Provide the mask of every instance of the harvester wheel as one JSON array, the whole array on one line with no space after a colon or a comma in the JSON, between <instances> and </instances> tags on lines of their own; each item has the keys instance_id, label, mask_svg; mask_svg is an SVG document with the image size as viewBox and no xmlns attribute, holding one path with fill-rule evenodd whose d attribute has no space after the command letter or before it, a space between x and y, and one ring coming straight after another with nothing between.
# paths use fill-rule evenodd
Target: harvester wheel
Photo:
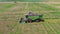
<instances>
[{"instance_id":1,"label":"harvester wheel","mask_svg":"<svg viewBox=\"0 0 60 34\"><path fill-rule=\"evenodd\" d=\"M39 18L34 21L39 22L41 21L41 20Z\"/></svg>"},{"instance_id":2,"label":"harvester wheel","mask_svg":"<svg viewBox=\"0 0 60 34\"><path fill-rule=\"evenodd\" d=\"M23 23L24 22L24 18L20 18L20 21L18 22Z\"/></svg>"},{"instance_id":3,"label":"harvester wheel","mask_svg":"<svg viewBox=\"0 0 60 34\"><path fill-rule=\"evenodd\" d=\"M45 20L41 19L42 22L45 22L43 21Z\"/></svg>"},{"instance_id":4,"label":"harvester wheel","mask_svg":"<svg viewBox=\"0 0 60 34\"><path fill-rule=\"evenodd\" d=\"M29 19L24 22L28 23L32 23L32 21L33 20Z\"/></svg>"}]
</instances>

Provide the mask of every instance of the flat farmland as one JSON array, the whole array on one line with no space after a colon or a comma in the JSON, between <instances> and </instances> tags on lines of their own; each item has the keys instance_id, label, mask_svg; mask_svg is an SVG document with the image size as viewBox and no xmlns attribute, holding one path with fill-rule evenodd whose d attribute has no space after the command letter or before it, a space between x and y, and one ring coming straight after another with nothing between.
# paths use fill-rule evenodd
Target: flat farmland
<instances>
[{"instance_id":1,"label":"flat farmland","mask_svg":"<svg viewBox=\"0 0 60 34\"><path fill-rule=\"evenodd\" d=\"M59 9L60 5L58 2L54 3L47 3L35 2L37 3L33 2L32 3L28 2L25 2L27 3L23 2L17 3L18 4L13 3L9 3L5 2L7 3L0 3L0 34L60 34L60 7ZM27 23L23 24L25 23L20 24L19 21L19 20L22 16L23 18L25 14L29 12L30 11L31 11L35 13L44 14L43 19L44 17L45 22L41 22L37 23L38 22L31 23Z\"/></svg>"}]
</instances>

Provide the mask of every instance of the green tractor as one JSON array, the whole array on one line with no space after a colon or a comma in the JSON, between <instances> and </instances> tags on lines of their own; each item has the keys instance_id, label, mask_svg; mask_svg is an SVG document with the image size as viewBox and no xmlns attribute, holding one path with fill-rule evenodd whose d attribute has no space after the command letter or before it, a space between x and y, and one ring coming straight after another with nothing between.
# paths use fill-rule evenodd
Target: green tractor
<instances>
[{"instance_id":1,"label":"green tractor","mask_svg":"<svg viewBox=\"0 0 60 34\"><path fill-rule=\"evenodd\" d=\"M40 21L44 22L43 15L41 14L35 14L31 12L29 12L26 16L25 14L25 18L20 18L20 21L18 22L22 23L25 22L23 23L27 23L38 22L42 22Z\"/></svg>"}]
</instances>

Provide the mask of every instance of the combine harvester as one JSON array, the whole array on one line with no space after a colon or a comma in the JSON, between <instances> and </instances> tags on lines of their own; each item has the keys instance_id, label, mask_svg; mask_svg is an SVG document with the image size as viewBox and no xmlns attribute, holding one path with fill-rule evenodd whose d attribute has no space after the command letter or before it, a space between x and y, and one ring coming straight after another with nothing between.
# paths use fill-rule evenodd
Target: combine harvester
<instances>
[{"instance_id":1,"label":"combine harvester","mask_svg":"<svg viewBox=\"0 0 60 34\"><path fill-rule=\"evenodd\" d=\"M23 23L27 23L38 22L44 22L43 15L41 14L37 14L30 12L27 14L26 14L24 18L20 18L20 21L18 22Z\"/></svg>"}]
</instances>

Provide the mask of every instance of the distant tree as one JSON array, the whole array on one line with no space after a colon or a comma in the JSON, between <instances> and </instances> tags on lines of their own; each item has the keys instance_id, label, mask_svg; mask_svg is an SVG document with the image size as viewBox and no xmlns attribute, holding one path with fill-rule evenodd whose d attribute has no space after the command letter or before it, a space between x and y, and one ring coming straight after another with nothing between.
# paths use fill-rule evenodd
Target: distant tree
<instances>
[{"instance_id":1,"label":"distant tree","mask_svg":"<svg viewBox=\"0 0 60 34\"><path fill-rule=\"evenodd\" d=\"M13 0L15 4L16 2L17 4L17 0Z\"/></svg>"}]
</instances>

